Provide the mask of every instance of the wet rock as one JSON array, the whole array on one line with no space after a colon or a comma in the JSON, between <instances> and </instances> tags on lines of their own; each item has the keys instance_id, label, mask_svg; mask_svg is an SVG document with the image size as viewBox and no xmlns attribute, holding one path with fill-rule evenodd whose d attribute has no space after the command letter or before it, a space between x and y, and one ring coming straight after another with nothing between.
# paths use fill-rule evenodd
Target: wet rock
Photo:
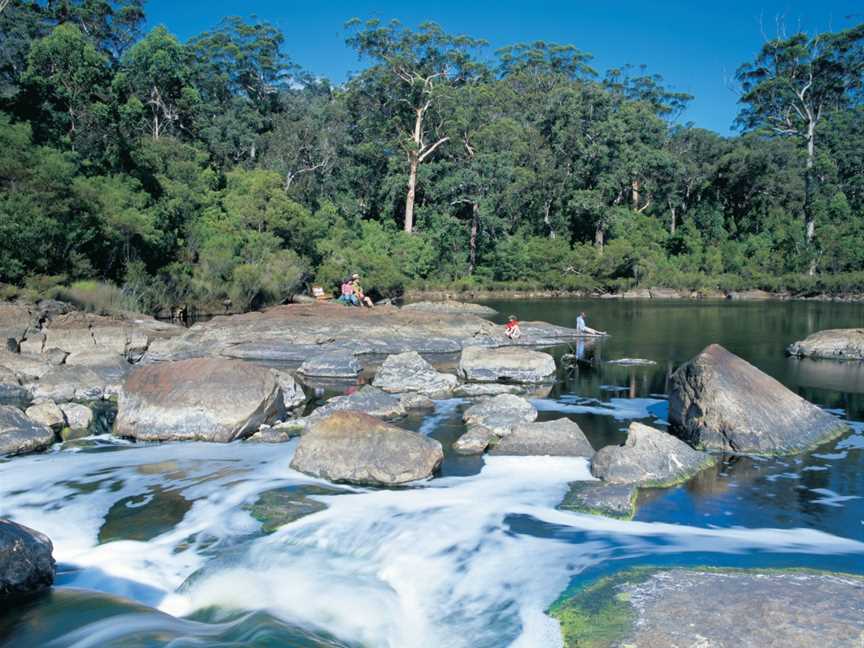
<instances>
[{"instance_id":1,"label":"wet rock","mask_svg":"<svg viewBox=\"0 0 864 648\"><path fill-rule=\"evenodd\" d=\"M854 360L860 361L864 360L864 328L857 329L833 329L820 331L812 334L802 341L795 342L787 348L787 353L793 356L823 359Z\"/></svg>"},{"instance_id":2,"label":"wet rock","mask_svg":"<svg viewBox=\"0 0 864 648\"><path fill-rule=\"evenodd\" d=\"M303 390L289 373L280 370L272 369L273 373L282 394L282 403L285 410L288 411L295 409L306 402L306 397Z\"/></svg>"},{"instance_id":3,"label":"wet rock","mask_svg":"<svg viewBox=\"0 0 864 648\"><path fill-rule=\"evenodd\" d=\"M479 402L465 410L462 418L468 426L480 426L488 429L498 436L507 436L516 424L533 422L537 417L537 411L532 404L523 398L509 394L502 394Z\"/></svg>"},{"instance_id":4,"label":"wet rock","mask_svg":"<svg viewBox=\"0 0 864 648\"><path fill-rule=\"evenodd\" d=\"M177 490L155 486L148 492L123 498L113 504L105 517L105 521L99 530L98 539L101 544L116 540L133 540L145 542L174 529L181 521L192 506L192 502L188 500Z\"/></svg>"},{"instance_id":5,"label":"wet rock","mask_svg":"<svg viewBox=\"0 0 864 648\"><path fill-rule=\"evenodd\" d=\"M65 418L69 433L62 435L64 441L80 436L86 436L94 422L94 414L92 410L85 405L76 403L66 403L59 406Z\"/></svg>"},{"instance_id":6,"label":"wet rock","mask_svg":"<svg viewBox=\"0 0 864 648\"><path fill-rule=\"evenodd\" d=\"M25 526L17 524L9 520L0 519L0 600L10 600L40 591L51 586L54 580L55 563L52 555L53 545L47 536Z\"/></svg>"},{"instance_id":7,"label":"wet rock","mask_svg":"<svg viewBox=\"0 0 864 648\"><path fill-rule=\"evenodd\" d=\"M672 376L669 403L669 416L673 431L695 446L729 452L779 454L799 452L837 436L847 429L843 422L803 399L757 368L714 343L677 370Z\"/></svg>"},{"instance_id":8,"label":"wet rock","mask_svg":"<svg viewBox=\"0 0 864 648\"><path fill-rule=\"evenodd\" d=\"M10 406L0 406L0 455L14 455L45 450L56 440L54 433L50 428L30 420L20 409Z\"/></svg>"},{"instance_id":9,"label":"wet rock","mask_svg":"<svg viewBox=\"0 0 864 648\"><path fill-rule=\"evenodd\" d=\"M465 383L457 386L453 391L454 396L469 397L469 398L500 395L501 394L523 394L525 390L523 386L519 385L495 383Z\"/></svg>"},{"instance_id":10,"label":"wet rock","mask_svg":"<svg viewBox=\"0 0 864 648\"><path fill-rule=\"evenodd\" d=\"M337 495L343 492L338 489L315 485L303 485L276 489L262 493L258 498L255 503L247 508L251 515L261 523L261 528L264 533L272 533L280 527L293 522L301 518L326 509L327 505L315 498L319 496Z\"/></svg>"},{"instance_id":11,"label":"wet rock","mask_svg":"<svg viewBox=\"0 0 864 648\"><path fill-rule=\"evenodd\" d=\"M66 424L66 420L62 410L53 400L43 400L27 408L25 413L28 418L37 423L56 431L60 431Z\"/></svg>"},{"instance_id":12,"label":"wet rock","mask_svg":"<svg viewBox=\"0 0 864 648\"><path fill-rule=\"evenodd\" d=\"M406 392L417 392L435 398L442 398L450 394L458 382L456 375L439 372L415 351L409 351L404 353L387 356L374 378L372 384L382 390L393 393Z\"/></svg>"},{"instance_id":13,"label":"wet rock","mask_svg":"<svg viewBox=\"0 0 864 648\"><path fill-rule=\"evenodd\" d=\"M499 440L490 448L490 455L514 455L525 456L534 455L591 457L594 453L593 448L578 425L567 417L545 422L519 423L513 426L510 433Z\"/></svg>"},{"instance_id":14,"label":"wet rock","mask_svg":"<svg viewBox=\"0 0 864 648\"><path fill-rule=\"evenodd\" d=\"M244 441L258 443L284 443L289 441L293 438L300 435L305 428L305 424L303 427L291 428L279 428L268 426L263 426L256 432Z\"/></svg>"},{"instance_id":15,"label":"wet rock","mask_svg":"<svg viewBox=\"0 0 864 648\"><path fill-rule=\"evenodd\" d=\"M361 412L341 411L332 414L314 422L302 437L290 466L296 470L332 481L377 485L396 485L430 477L443 461L443 451L440 443L423 435L396 427Z\"/></svg>"},{"instance_id":16,"label":"wet rock","mask_svg":"<svg viewBox=\"0 0 864 648\"><path fill-rule=\"evenodd\" d=\"M311 377L354 379L362 370L362 366L351 351L338 349L324 352L319 352L305 360L297 371L303 375Z\"/></svg>"},{"instance_id":17,"label":"wet rock","mask_svg":"<svg viewBox=\"0 0 864 648\"><path fill-rule=\"evenodd\" d=\"M476 425L468 428L466 432L459 437L452 445L452 449L458 454L465 455L476 455L483 454L487 448L491 443L499 438L493 431L483 426Z\"/></svg>"},{"instance_id":18,"label":"wet rock","mask_svg":"<svg viewBox=\"0 0 864 648\"><path fill-rule=\"evenodd\" d=\"M455 301L444 301L438 302L423 301L406 304L402 307L402 311L417 311L430 313L449 314L471 314L483 317L489 317L497 315L498 311L490 307L479 304Z\"/></svg>"},{"instance_id":19,"label":"wet rock","mask_svg":"<svg viewBox=\"0 0 864 648\"><path fill-rule=\"evenodd\" d=\"M708 454L695 450L679 439L672 435L637 422L631 422L626 442L619 446L607 446L597 451L591 462L592 475L609 483L660 486L675 484L687 479L706 467L713 465L714 459Z\"/></svg>"},{"instance_id":20,"label":"wet rock","mask_svg":"<svg viewBox=\"0 0 864 648\"><path fill-rule=\"evenodd\" d=\"M466 347L462 352L459 365L459 374L468 381L483 382L539 383L553 380L556 370L554 358L549 354L524 348L514 347L506 347L494 349L475 347Z\"/></svg>"},{"instance_id":21,"label":"wet rock","mask_svg":"<svg viewBox=\"0 0 864 648\"><path fill-rule=\"evenodd\" d=\"M349 395L339 396L330 399L325 404L313 411L311 418L319 418L340 411L348 410L362 412L375 417L386 418L394 418L404 416L406 412L401 400L398 396L387 393L370 385L367 385Z\"/></svg>"},{"instance_id":22,"label":"wet rock","mask_svg":"<svg viewBox=\"0 0 864 648\"><path fill-rule=\"evenodd\" d=\"M565 510L601 515L621 519L631 519L635 514L635 504L638 491L638 487L632 484L611 484L600 481L584 481L571 483L569 491L558 508Z\"/></svg>"},{"instance_id":23,"label":"wet rock","mask_svg":"<svg viewBox=\"0 0 864 648\"><path fill-rule=\"evenodd\" d=\"M210 358L198 358L136 367L128 376L119 402L115 433L122 436L152 441L179 440L197 440L227 442L250 435L264 423L271 421L283 410L282 393L274 372L267 368L237 360Z\"/></svg>"}]
</instances>

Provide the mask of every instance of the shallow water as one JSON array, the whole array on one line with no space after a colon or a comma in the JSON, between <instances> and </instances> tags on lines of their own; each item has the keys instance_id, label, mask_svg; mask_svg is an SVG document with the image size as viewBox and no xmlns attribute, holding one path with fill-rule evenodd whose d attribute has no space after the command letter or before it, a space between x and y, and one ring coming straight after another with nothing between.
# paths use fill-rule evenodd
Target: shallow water
<instances>
[{"instance_id":1,"label":"shallow water","mask_svg":"<svg viewBox=\"0 0 864 648\"><path fill-rule=\"evenodd\" d=\"M836 415L851 419L854 432L807 455L773 459L727 458L679 488L642 490L636 520L628 522L556 510L571 481L591 478L583 459L446 456L442 476L411 488L380 490L340 486L337 495L309 495L328 507L266 533L252 506L266 491L327 485L289 469L294 443L277 446L198 444L131 445L100 437L89 447L66 448L0 463L0 514L46 532L53 539L59 568L54 592L0 614L0 646L502 646L555 646L561 642L557 627L543 612L567 588L635 563L790 567L803 566L864 573L864 424L864 380L858 366L786 359L783 346L819 328L861 326L864 309L858 305L809 303L589 302L534 301L491 304L502 313L572 325L579 307L589 312L589 324L612 332L611 338L585 348L576 370L565 372L549 397L535 401L544 420L568 415L578 422L596 447L621 440L631 419L664 426L667 413L665 395L668 372L711 342L719 342ZM434 414L407 418L403 424L449 443L461 433L462 400L440 401ZM655 360L655 366L624 367L604 362L624 357Z\"/></svg>"}]
</instances>

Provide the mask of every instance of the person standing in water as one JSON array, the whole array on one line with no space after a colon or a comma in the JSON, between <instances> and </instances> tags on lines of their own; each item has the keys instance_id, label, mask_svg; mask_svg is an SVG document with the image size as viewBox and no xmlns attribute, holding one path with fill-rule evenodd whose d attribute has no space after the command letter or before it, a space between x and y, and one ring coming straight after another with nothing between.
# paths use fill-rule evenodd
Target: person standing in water
<instances>
[{"instance_id":1,"label":"person standing in water","mask_svg":"<svg viewBox=\"0 0 864 648\"><path fill-rule=\"evenodd\" d=\"M581 312L577 318L576 325L577 332L584 335L599 335L597 336L607 335L607 332L599 331L587 326L585 319L586 315L585 312Z\"/></svg>"}]
</instances>

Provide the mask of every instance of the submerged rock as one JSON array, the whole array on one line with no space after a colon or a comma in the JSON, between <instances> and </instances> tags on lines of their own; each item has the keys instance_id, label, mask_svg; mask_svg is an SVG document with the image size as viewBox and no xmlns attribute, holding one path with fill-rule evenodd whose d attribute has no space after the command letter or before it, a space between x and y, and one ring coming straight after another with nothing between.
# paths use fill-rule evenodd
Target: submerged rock
<instances>
[{"instance_id":1,"label":"submerged rock","mask_svg":"<svg viewBox=\"0 0 864 648\"><path fill-rule=\"evenodd\" d=\"M458 382L456 375L439 372L415 351L409 351L405 353L390 355L386 358L373 379L373 385L385 391L393 393L406 392L417 392L432 397L444 397L450 394Z\"/></svg>"},{"instance_id":2,"label":"submerged rock","mask_svg":"<svg viewBox=\"0 0 864 648\"><path fill-rule=\"evenodd\" d=\"M55 442L55 434L50 428L35 422L27 417L21 410L11 406L0 406L0 455L15 455L44 450Z\"/></svg>"},{"instance_id":3,"label":"submerged rock","mask_svg":"<svg viewBox=\"0 0 864 648\"><path fill-rule=\"evenodd\" d=\"M396 427L361 412L340 411L315 421L301 438L290 466L296 470L332 481L376 485L396 485L430 477L443 461L443 451L440 443L421 434Z\"/></svg>"},{"instance_id":4,"label":"submerged rock","mask_svg":"<svg viewBox=\"0 0 864 648\"><path fill-rule=\"evenodd\" d=\"M708 454L695 450L679 439L672 435L637 422L631 422L626 442L619 446L607 446L597 451L591 462L591 474L609 483L660 486L671 485L687 479L704 468L714 464L714 459Z\"/></svg>"},{"instance_id":5,"label":"submerged rock","mask_svg":"<svg viewBox=\"0 0 864 648\"><path fill-rule=\"evenodd\" d=\"M137 367L128 377L119 401L115 433L121 436L153 441L182 440L197 440L227 442L247 436L283 411L282 393L274 373L267 368L237 360L200 358Z\"/></svg>"},{"instance_id":6,"label":"submerged rock","mask_svg":"<svg viewBox=\"0 0 864 648\"><path fill-rule=\"evenodd\" d=\"M729 452L779 454L799 452L835 437L847 430L844 423L800 397L760 370L716 344L712 344L672 374L669 404L669 416L673 431L695 446Z\"/></svg>"},{"instance_id":7,"label":"submerged rock","mask_svg":"<svg viewBox=\"0 0 864 648\"><path fill-rule=\"evenodd\" d=\"M521 455L575 456L590 457L594 454L593 448L578 425L568 418L561 418L556 420L544 422L520 423L513 426L509 435L503 437L490 448L490 455Z\"/></svg>"},{"instance_id":8,"label":"submerged rock","mask_svg":"<svg viewBox=\"0 0 864 648\"><path fill-rule=\"evenodd\" d=\"M787 353L793 356L825 359L856 360L860 361L864 360L864 328L856 329L833 329L820 331L812 334L802 341L795 342L787 348Z\"/></svg>"},{"instance_id":9,"label":"submerged rock","mask_svg":"<svg viewBox=\"0 0 864 648\"><path fill-rule=\"evenodd\" d=\"M856 647L864 633L864 580L857 576L815 572L740 570L669 569L663 570L636 568L602 579L552 606L550 614L561 622L565 647L600 646L637 646L641 648L666 648L677 646L715 648L811 648L815 646Z\"/></svg>"},{"instance_id":10,"label":"submerged rock","mask_svg":"<svg viewBox=\"0 0 864 648\"><path fill-rule=\"evenodd\" d=\"M349 395L337 396L330 399L323 405L312 412L309 418L320 418L336 411L348 410L362 412L375 417L386 418L397 418L405 415L406 411L401 399L397 395L389 394L369 384Z\"/></svg>"},{"instance_id":11,"label":"submerged rock","mask_svg":"<svg viewBox=\"0 0 864 648\"><path fill-rule=\"evenodd\" d=\"M336 495L344 492L337 489L314 485L300 485L266 491L259 496L255 503L247 507L250 514L261 523L261 528L264 533L272 533L280 527L327 508L325 504L314 497L319 496Z\"/></svg>"},{"instance_id":12,"label":"submerged rock","mask_svg":"<svg viewBox=\"0 0 864 648\"><path fill-rule=\"evenodd\" d=\"M351 351L338 349L317 353L304 361L297 371L303 375L311 377L328 378L338 378L353 379L361 372L362 366Z\"/></svg>"},{"instance_id":13,"label":"submerged rock","mask_svg":"<svg viewBox=\"0 0 864 648\"><path fill-rule=\"evenodd\" d=\"M631 519L635 514L638 487L632 484L611 484L600 481L584 481L571 483L569 491L558 508L565 510L587 513L622 519Z\"/></svg>"},{"instance_id":14,"label":"submerged rock","mask_svg":"<svg viewBox=\"0 0 864 648\"><path fill-rule=\"evenodd\" d=\"M0 519L0 600L12 599L43 590L53 584L54 578L55 562L52 555L53 545L47 536L25 526L17 524L9 520Z\"/></svg>"},{"instance_id":15,"label":"submerged rock","mask_svg":"<svg viewBox=\"0 0 864 648\"><path fill-rule=\"evenodd\" d=\"M462 352L459 365L459 374L468 381L483 382L539 383L554 380L556 368L554 359L550 354L519 347L505 347L494 349L479 347L466 347Z\"/></svg>"}]
</instances>

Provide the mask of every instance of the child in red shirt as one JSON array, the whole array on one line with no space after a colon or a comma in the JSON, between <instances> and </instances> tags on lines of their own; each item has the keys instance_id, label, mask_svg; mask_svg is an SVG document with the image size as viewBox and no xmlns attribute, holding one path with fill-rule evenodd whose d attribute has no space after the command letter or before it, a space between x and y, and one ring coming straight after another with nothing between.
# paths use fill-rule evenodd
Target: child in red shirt
<instances>
[{"instance_id":1,"label":"child in red shirt","mask_svg":"<svg viewBox=\"0 0 864 648\"><path fill-rule=\"evenodd\" d=\"M505 325L505 335L510 339L518 339L521 335L521 331L519 323L515 315L509 315L508 321Z\"/></svg>"}]
</instances>

